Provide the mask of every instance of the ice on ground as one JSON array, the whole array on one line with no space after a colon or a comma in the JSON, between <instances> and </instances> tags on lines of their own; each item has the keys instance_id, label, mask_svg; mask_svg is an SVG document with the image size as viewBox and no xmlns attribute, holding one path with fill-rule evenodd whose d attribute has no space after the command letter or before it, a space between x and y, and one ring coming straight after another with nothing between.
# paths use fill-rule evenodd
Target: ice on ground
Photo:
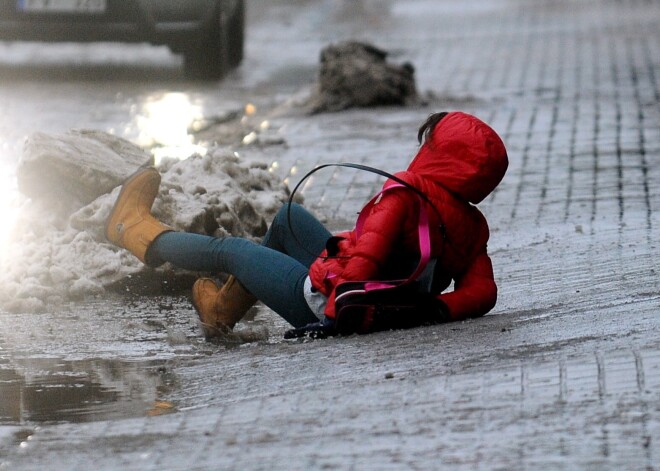
<instances>
[{"instance_id":1,"label":"ice on ground","mask_svg":"<svg viewBox=\"0 0 660 471\"><path fill-rule=\"evenodd\" d=\"M74 143L61 149L56 158L41 158L42 165L35 165L34 153L48 154L44 149L30 151L30 158L20 171L25 182L30 181L28 194L8 247L0 260L0 309L17 312L39 312L60 303L100 293L117 286L131 287L131 280L189 278L191 274L178 271L167 265L156 270L146 268L130 253L107 242L104 233L105 222L120 190L120 185L106 191L104 186L114 178L118 183L145 162L122 140L108 134L94 140L103 148L97 163L80 149L90 144L86 135L67 135ZM266 163L253 160L247 161L227 148L214 148L204 156L194 155L185 160L165 159L158 165L163 179L153 209L154 214L164 222L178 230L217 236L233 235L257 240L266 233L267 223L288 198L288 188L269 171ZM42 136L29 142L50 145L53 141ZM41 193L36 182L48 180ZM90 202L84 201L95 191L100 193ZM118 165L110 165L107 159Z\"/></svg>"}]
</instances>

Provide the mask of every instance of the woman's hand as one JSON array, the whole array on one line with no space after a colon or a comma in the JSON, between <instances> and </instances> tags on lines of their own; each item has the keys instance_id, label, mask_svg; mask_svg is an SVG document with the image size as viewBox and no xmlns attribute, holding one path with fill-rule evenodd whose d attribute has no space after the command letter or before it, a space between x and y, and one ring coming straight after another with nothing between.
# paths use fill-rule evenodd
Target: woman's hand
<instances>
[{"instance_id":1,"label":"woman's hand","mask_svg":"<svg viewBox=\"0 0 660 471\"><path fill-rule=\"evenodd\" d=\"M334 320L324 315L324 318L320 321L308 324L305 326L289 330L284 334L284 338L287 339L301 338L306 336L315 339L321 339L336 335L335 325Z\"/></svg>"}]
</instances>

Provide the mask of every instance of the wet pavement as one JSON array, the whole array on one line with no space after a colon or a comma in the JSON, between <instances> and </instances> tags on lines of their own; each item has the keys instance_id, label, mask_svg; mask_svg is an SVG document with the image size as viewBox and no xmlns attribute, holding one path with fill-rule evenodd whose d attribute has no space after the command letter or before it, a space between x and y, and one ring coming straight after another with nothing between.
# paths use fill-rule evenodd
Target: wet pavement
<instances>
[{"instance_id":1,"label":"wet pavement","mask_svg":"<svg viewBox=\"0 0 660 471\"><path fill-rule=\"evenodd\" d=\"M44 315L0 313L0 469L135 469L467 469L546 470L555 469L660 470L660 294L658 228L660 165L660 4L652 1L560 1L486 0L465 5L445 0L367 1L275 2L263 12L253 5L246 63L218 91L215 113L242 105L250 93L285 144L240 148L245 158L263 158L291 185L316 164L347 160L393 170L404 167L415 151L416 128L432 110L460 109L477 114L500 132L510 153L510 170L498 190L480 206L491 226L490 248L500 289L498 303L491 314L478 320L411 330L320 341L282 341L285 324L263 307L230 338L218 345L201 340L189 302L179 295L144 298L114 295L69 305ZM417 69L418 89L428 97L427 107L370 109L309 117L275 114L269 107L311 84L320 47L345 36L367 40L392 53L391 61L410 61ZM341 168L315 174L302 189L307 204L337 228L347 227L363 202L381 183L378 177ZM152 67L176 77L176 61L168 57Z\"/></svg>"}]
</instances>

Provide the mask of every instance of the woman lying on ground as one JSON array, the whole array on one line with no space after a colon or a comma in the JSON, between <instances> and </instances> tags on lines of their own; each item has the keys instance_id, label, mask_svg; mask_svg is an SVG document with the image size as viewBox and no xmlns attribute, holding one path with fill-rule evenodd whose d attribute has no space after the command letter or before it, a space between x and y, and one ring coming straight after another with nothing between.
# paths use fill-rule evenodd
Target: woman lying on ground
<instances>
[{"instance_id":1,"label":"woman lying on ground","mask_svg":"<svg viewBox=\"0 0 660 471\"><path fill-rule=\"evenodd\" d=\"M149 266L155 267L167 262L184 269L212 274L225 273L231 275L220 289L212 278L199 278L192 288L192 299L206 338L218 337L232 328L258 299L297 329L315 323L331 331L335 316L335 289L344 281L407 278L420 260L420 244L418 238L418 207L421 203L417 194L402 187L386 191L368 208L361 229L333 235L312 215L299 205L284 206L278 213L260 244L237 237L216 237L176 231L152 217L151 208L160 184L160 175L155 168L145 168L137 172L124 184L106 224L106 236L113 244L127 249ZM504 145L494 130L475 117L462 112L434 113L423 123L418 132L419 150L407 169L394 175L425 194L432 207L428 212L430 235L430 256L437 260L436 275L437 299L447 321L483 316L494 307L497 295L491 260L487 252L489 229L484 216L475 206L494 190L506 172L508 160ZM390 179L384 185L384 190L397 184ZM442 293L453 281L454 291Z\"/></svg>"}]
</instances>

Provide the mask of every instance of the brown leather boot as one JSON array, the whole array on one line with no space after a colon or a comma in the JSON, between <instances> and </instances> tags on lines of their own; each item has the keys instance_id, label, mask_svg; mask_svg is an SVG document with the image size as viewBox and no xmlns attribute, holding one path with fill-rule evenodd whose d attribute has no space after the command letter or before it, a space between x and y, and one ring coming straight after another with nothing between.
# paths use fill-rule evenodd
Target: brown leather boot
<instances>
[{"instance_id":1,"label":"brown leather boot","mask_svg":"<svg viewBox=\"0 0 660 471\"><path fill-rule=\"evenodd\" d=\"M241 320L250 308L257 302L257 298L247 291L239 281L233 276L229 276L225 284L220 289L211 278L200 278L194 284L192 290L192 302L198 314L204 336L208 339L221 336L229 332L237 322Z\"/></svg>"},{"instance_id":2,"label":"brown leather boot","mask_svg":"<svg viewBox=\"0 0 660 471\"><path fill-rule=\"evenodd\" d=\"M108 240L114 244L130 251L144 263L150 266L156 266L161 264L157 261L148 260L147 251L154 239L163 232L171 231L172 229L155 219L151 214L151 208L157 195L161 179L159 172L154 167L149 167L138 170L125 182L110 214L106 222L105 233Z\"/></svg>"}]
</instances>

